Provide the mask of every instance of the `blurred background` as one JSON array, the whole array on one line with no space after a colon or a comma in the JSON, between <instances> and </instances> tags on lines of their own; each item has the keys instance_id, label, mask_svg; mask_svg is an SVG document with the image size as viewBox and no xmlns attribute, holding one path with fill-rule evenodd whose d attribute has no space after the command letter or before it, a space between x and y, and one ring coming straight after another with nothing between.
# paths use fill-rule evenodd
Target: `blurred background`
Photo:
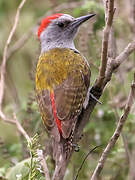
<instances>
[{"instance_id":1,"label":"blurred background","mask_svg":"<svg viewBox=\"0 0 135 180\"><path fill-rule=\"evenodd\" d=\"M40 143L43 149L47 140L47 135L43 126L35 99L34 84L34 78L35 68L40 52L40 44L36 34L39 22L44 17L56 12L61 12L69 14L76 17L90 13L97 13L96 17L86 23L84 23L80 29L75 41L76 46L87 58L91 67L92 76L91 79L91 87L97 76L99 70L102 38L104 25L104 11L103 2L100 0L86 0L82 1L76 0L27 0L21 12L18 27L9 48L6 75L6 80L5 95L3 105L4 112L10 117L12 116L12 112L15 111L19 120L29 135L32 136L38 132L40 136ZM80 148L80 152L75 152L71 160L65 179L73 179L76 174L79 167L88 151L97 145L102 145L88 157L79 175L78 180L85 180L89 179L98 161L102 151L114 131L118 120L123 111L129 91L131 82L133 78L133 72L135 72L135 53L133 53L126 62L122 64L118 70L113 76L111 81L105 90L103 95L100 100L103 105L97 105L86 127L85 126L83 137L79 144ZM115 147L109 156L102 173L103 180L123 180L127 179L134 174L133 169L132 162L134 162L135 156L135 106L131 112L125 125L122 135L119 139ZM21 161L29 157L29 153L27 149L27 142L18 132L15 126L5 123L1 119L0 124L0 177L10 177L9 180L15 179L11 174L11 170ZM115 11L113 28L115 49L114 57L118 55L135 36L135 0L115 0L116 13ZM13 23L15 14L20 1L14 0L10 1L0 0L0 63L1 63L4 47Z\"/></svg>"}]
</instances>

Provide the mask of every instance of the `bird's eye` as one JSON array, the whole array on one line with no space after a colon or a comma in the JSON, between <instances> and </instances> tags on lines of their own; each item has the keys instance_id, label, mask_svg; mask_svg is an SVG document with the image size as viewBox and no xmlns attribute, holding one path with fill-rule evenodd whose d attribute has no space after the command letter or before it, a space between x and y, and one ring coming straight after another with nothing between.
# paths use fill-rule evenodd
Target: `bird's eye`
<instances>
[{"instance_id":1,"label":"bird's eye","mask_svg":"<svg viewBox=\"0 0 135 180\"><path fill-rule=\"evenodd\" d=\"M65 26L63 22L59 22L56 24L60 27L64 27Z\"/></svg>"}]
</instances>

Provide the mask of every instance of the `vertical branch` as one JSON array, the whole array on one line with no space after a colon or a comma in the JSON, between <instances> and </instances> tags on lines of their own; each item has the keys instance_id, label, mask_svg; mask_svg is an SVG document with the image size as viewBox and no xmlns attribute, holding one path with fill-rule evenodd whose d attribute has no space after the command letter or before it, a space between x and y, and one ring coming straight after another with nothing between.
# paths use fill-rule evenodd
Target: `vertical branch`
<instances>
[{"instance_id":1,"label":"vertical branch","mask_svg":"<svg viewBox=\"0 0 135 180\"><path fill-rule=\"evenodd\" d=\"M103 33L102 47L101 58L101 64L99 73L99 77L98 77L96 85L99 87L101 87L105 77L106 68L107 64L108 56L107 58L108 50L108 44L110 31L112 24L114 12L114 0L106 0L104 1L105 9L105 27Z\"/></svg>"},{"instance_id":2,"label":"vertical branch","mask_svg":"<svg viewBox=\"0 0 135 180\"><path fill-rule=\"evenodd\" d=\"M134 75L134 79L132 85L131 83L131 88L128 98L127 103L125 107L123 115L121 116L118 123L115 131L113 135L110 139L100 158L95 170L94 171L93 176L92 174L91 180L96 180L98 179L101 172L103 168L109 154L112 149L116 143L116 142L118 139L122 131L124 125L129 113L130 113L130 111L135 99L135 73Z\"/></svg>"}]
</instances>

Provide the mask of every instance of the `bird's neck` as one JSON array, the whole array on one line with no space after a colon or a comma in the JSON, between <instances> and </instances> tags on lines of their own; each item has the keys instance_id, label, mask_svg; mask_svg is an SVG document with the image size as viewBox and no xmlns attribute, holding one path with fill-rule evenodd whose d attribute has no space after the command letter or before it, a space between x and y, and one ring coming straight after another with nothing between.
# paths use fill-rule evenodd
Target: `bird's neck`
<instances>
[{"instance_id":1,"label":"bird's neck","mask_svg":"<svg viewBox=\"0 0 135 180\"><path fill-rule=\"evenodd\" d=\"M58 48L67 48L72 49L77 51L74 44L73 40L69 40L65 41L61 40L63 41L51 41L43 40L41 43L41 54L42 54L51 49Z\"/></svg>"}]
</instances>

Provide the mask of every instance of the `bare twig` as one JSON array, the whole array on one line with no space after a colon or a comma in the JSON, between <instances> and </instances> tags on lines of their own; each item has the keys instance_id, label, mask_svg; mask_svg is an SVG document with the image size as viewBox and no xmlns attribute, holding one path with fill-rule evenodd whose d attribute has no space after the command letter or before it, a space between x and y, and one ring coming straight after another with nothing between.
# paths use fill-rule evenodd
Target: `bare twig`
<instances>
[{"instance_id":1,"label":"bare twig","mask_svg":"<svg viewBox=\"0 0 135 180\"><path fill-rule=\"evenodd\" d=\"M21 134L25 137L25 138L29 143L31 141L29 136L23 128L20 123L17 119L15 112L13 115L15 117L12 119L7 118L5 114L1 111L0 112L0 116L4 121L4 122L12 124L15 124L17 128L17 129L20 133Z\"/></svg>"},{"instance_id":2,"label":"bare twig","mask_svg":"<svg viewBox=\"0 0 135 180\"><path fill-rule=\"evenodd\" d=\"M105 27L103 33L102 47L101 58L101 64L99 74L99 76L97 80L97 86L101 87L103 83L105 76L106 69L108 57L107 58L108 50L108 46L109 36L112 24L114 12L114 0L105 0L104 5L105 3L105 18L106 16L105 20L106 19L105 23L106 21Z\"/></svg>"},{"instance_id":3,"label":"bare twig","mask_svg":"<svg viewBox=\"0 0 135 180\"><path fill-rule=\"evenodd\" d=\"M129 163L131 158L131 154L130 150L128 146L128 142L126 134L125 134L122 130L121 135L123 142L126 155L127 162ZM117 124L119 122L117 122L120 118L120 117L117 110L117 106L113 105L112 108L114 109L114 113L116 121ZM109 92L112 100L114 99L112 95L111 91ZM115 102L114 103L115 105Z\"/></svg>"},{"instance_id":4,"label":"bare twig","mask_svg":"<svg viewBox=\"0 0 135 180\"><path fill-rule=\"evenodd\" d=\"M27 0L22 0L20 4L17 9L16 15L15 17L13 26L10 32L9 36L5 45L3 56L1 67L0 78L0 111L2 111L2 105L4 94L5 78L5 73L7 58L8 49L13 36L16 30L17 26L19 20L20 12L26 1Z\"/></svg>"},{"instance_id":5,"label":"bare twig","mask_svg":"<svg viewBox=\"0 0 135 180\"><path fill-rule=\"evenodd\" d=\"M27 141L27 142L31 142L30 137L29 136L20 123L17 119L15 112L13 115L14 115L14 123L15 123L17 128L22 135L24 136Z\"/></svg>"},{"instance_id":6,"label":"bare twig","mask_svg":"<svg viewBox=\"0 0 135 180\"><path fill-rule=\"evenodd\" d=\"M131 53L135 51L135 40L132 41L132 42L128 44L126 48L114 59L109 59L108 65L107 67L106 76L105 78L102 86L104 87L107 83L111 80L112 74L124 61L128 58Z\"/></svg>"},{"instance_id":7,"label":"bare twig","mask_svg":"<svg viewBox=\"0 0 135 180\"><path fill-rule=\"evenodd\" d=\"M15 120L13 119L8 118L1 110L0 112L0 116L3 120L4 122L12 124L15 124Z\"/></svg>"},{"instance_id":8,"label":"bare twig","mask_svg":"<svg viewBox=\"0 0 135 180\"><path fill-rule=\"evenodd\" d=\"M49 170L48 169L47 165L46 160L43 156L43 151L41 150L37 150L38 158L42 167L43 167L43 170L46 180L50 180Z\"/></svg>"},{"instance_id":9,"label":"bare twig","mask_svg":"<svg viewBox=\"0 0 135 180\"><path fill-rule=\"evenodd\" d=\"M128 143L126 135L122 132L121 131L121 135L123 142L125 150L127 162L129 163L130 161L131 155L130 151L128 147ZM116 119L117 120L121 119L120 118L119 115L115 106L113 107ZM111 97L111 99L112 99L112 98Z\"/></svg>"},{"instance_id":10,"label":"bare twig","mask_svg":"<svg viewBox=\"0 0 135 180\"><path fill-rule=\"evenodd\" d=\"M130 43L129 43L125 49L124 49L120 55L116 57L114 64L116 66L120 65L121 64L123 60L127 59L130 54L134 51L135 51L135 39Z\"/></svg>"},{"instance_id":11,"label":"bare twig","mask_svg":"<svg viewBox=\"0 0 135 180\"><path fill-rule=\"evenodd\" d=\"M37 27L32 27L28 32L23 35L20 39L16 41L14 45L10 48L9 49L9 50L7 54L7 59L8 59L18 50L22 48L25 43L29 40L33 33L36 28Z\"/></svg>"},{"instance_id":12,"label":"bare twig","mask_svg":"<svg viewBox=\"0 0 135 180\"><path fill-rule=\"evenodd\" d=\"M85 162L88 157L93 151L99 147L101 146L97 146L95 147L89 151L83 160L80 167L77 172L76 176L74 180L77 180L79 175L79 173L81 170Z\"/></svg>"},{"instance_id":13,"label":"bare twig","mask_svg":"<svg viewBox=\"0 0 135 180\"><path fill-rule=\"evenodd\" d=\"M50 180L50 177L49 172L45 158L42 157L41 164L42 162L43 169L45 174L46 180Z\"/></svg>"},{"instance_id":14,"label":"bare twig","mask_svg":"<svg viewBox=\"0 0 135 180\"><path fill-rule=\"evenodd\" d=\"M91 180L96 180L98 179L101 172L104 166L104 162L105 163L108 156L110 152L114 146L122 131L122 129L124 125L129 113L134 102L135 96L135 73L134 75L134 79L132 85L131 83L131 88L128 98L127 103L125 107L123 115L121 116L118 123L115 131L113 135L110 139L106 147L101 156L94 172L91 178Z\"/></svg>"}]
</instances>

